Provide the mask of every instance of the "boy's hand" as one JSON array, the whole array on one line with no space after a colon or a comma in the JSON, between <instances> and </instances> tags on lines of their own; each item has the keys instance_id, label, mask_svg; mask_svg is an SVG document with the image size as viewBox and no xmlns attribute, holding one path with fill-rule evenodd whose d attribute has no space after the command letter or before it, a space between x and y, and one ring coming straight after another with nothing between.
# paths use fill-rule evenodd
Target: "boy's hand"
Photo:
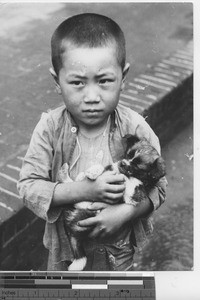
<instances>
[{"instance_id":1,"label":"boy's hand","mask_svg":"<svg viewBox=\"0 0 200 300\"><path fill-rule=\"evenodd\" d=\"M128 221L133 218L135 207L131 205L124 204L110 205L103 203L95 203L91 205L90 209L93 210L101 210L99 214L98 213L95 217L91 217L84 220L79 221L78 224L79 226L90 227L95 227L89 235L90 238L105 238L113 235L117 233L124 224Z\"/></svg>"},{"instance_id":2,"label":"boy's hand","mask_svg":"<svg viewBox=\"0 0 200 300\"><path fill-rule=\"evenodd\" d=\"M125 179L124 175L120 174L117 174L113 171L108 171L97 177L97 179L93 181L92 181L86 178L85 181L87 192L87 197L86 197L88 201L97 202L102 202L110 204L115 204L119 202L123 196L123 195L125 188Z\"/></svg>"}]
</instances>

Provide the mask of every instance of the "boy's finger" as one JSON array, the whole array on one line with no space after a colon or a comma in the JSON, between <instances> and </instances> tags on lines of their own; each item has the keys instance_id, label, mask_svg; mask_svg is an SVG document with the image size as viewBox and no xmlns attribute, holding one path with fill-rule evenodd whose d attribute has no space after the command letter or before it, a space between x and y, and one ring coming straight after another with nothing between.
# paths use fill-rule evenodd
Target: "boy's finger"
<instances>
[{"instance_id":1,"label":"boy's finger","mask_svg":"<svg viewBox=\"0 0 200 300\"><path fill-rule=\"evenodd\" d=\"M96 217L91 217L84 220L80 220L78 223L77 221L77 225L83 227L87 227L95 225L97 222Z\"/></svg>"},{"instance_id":2,"label":"boy's finger","mask_svg":"<svg viewBox=\"0 0 200 300\"><path fill-rule=\"evenodd\" d=\"M104 234L104 229L101 227L100 229L98 226L94 228L94 231L93 229L91 233L90 231L89 237L92 238L98 238L103 236Z\"/></svg>"},{"instance_id":3,"label":"boy's finger","mask_svg":"<svg viewBox=\"0 0 200 300\"><path fill-rule=\"evenodd\" d=\"M96 228L91 232L90 233L88 236L90 238L97 238L99 234L99 230Z\"/></svg>"},{"instance_id":4,"label":"boy's finger","mask_svg":"<svg viewBox=\"0 0 200 300\"><path fill-rule=\"evenodd\" d=\"M119 193L115 193L117 194L113 193L107 193L106 197L107 201L105 202L110 203L116 202L115 203L119 201L120 201L124 194L123 192Z\"/></svg>"},{"instance_id":5,"label":"boy's finger","mask_svg":"<svg viewBox=\"0 0 200 300\"><path fill-rule=\"evenodd\" d=\"M94 211L102 210L103 209L107 207L108 205L108 204L101 202L93 202L95 203L90 203L92 204L88 205L87 209Z\"/></svg>"},{"instance_id":6,"label":"boy's finger","mask_svg":"<svg viewBox=\"0 0 200 300\"><path fill-rule=\"evenodd\" d=\"M108 174L111 175L116 175L118 173L114 170L109 170L104 173L102 174L106 175Z\"/></svg>"},{"instance_id":7,"label":"boy's finger","mask_svg":"<svg viewBox=\"0 0 200 300\"><path fill-rule=\"evenodd\" d=\"M117 174L113 176L108 176L108 182L110 183L125 182L125 176L122 174Z\"/></svg>"},{"instance_id":8,"label":"boy's finger","mask_svg":"<svg viewBox=\"0 0 200 300\"><path fill-rule=\"evenodd\" d=\"M114 184L109 184L107 187L107 192L114 193L120 193L124 192L125 188L125 185L123 184L116 184L118 185Z\"/></svg>"}]
</instances>

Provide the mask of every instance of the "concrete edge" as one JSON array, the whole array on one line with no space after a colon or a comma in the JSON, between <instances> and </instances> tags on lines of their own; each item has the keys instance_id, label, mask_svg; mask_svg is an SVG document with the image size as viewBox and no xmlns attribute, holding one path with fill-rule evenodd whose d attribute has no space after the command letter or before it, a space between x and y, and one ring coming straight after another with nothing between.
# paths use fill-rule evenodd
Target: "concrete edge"
<instances>
[{"instance_id":1,"label":"concrete edge","mask_svg":"<svg viewBox=\"0 0 200 300\"><path fill-rule=\"evenodd\" d=\"M172 134L175 134L180 128L192 121L193 115L193 41L190 41L184 49L180 49L166 57L154 65L148 65L145 73L141 74L132 80L127 82L126 87L119 98L121 103L133 109L144 116L146 120L157 134L160 140L162 145L168 141ZM24 236L24 234L29 226L34 230L34 224L38 224L38 218L22 204L17 192L16 184L8 188L0 185L0 206L4 211L6 215L6 219L2 222L0 221L0 270L2 267L2 262L7 254L11 251L13 245L17 245L20 235ZM15 172L12 176L1 172L3 168L0 168L0 176L4 174L4 181L9 180L16 182L19 173ZM11 265L12 259L2 269L12 270L14 265ZM22 158L25 152L24 150L20 155L11 161L14 168L16 159ZM40 226L44 226L44 222L41 219ZM5 199L9 199L9 206L8 204Z\"/></svg>"}]
</instances>

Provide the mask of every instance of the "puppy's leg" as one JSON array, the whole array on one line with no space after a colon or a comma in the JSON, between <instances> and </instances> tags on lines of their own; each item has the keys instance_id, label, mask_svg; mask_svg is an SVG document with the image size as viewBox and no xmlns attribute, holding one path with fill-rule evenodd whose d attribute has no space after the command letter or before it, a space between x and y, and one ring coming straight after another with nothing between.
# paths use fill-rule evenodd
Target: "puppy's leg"
<instances>
[{"instance_id":1,"label":"puppy's leg","mask_svg":"<svg viewBox=\"0 0 200 300\"><path fill-rule=\"evenodd\" d=\"M68 268L69 271L79 271L83 270L86 265L87 261L87 259L84 252L83 248L80 242L75 237L71 237L71 245L73 249L75 258L71 265Z\"/></svg>"},{"instance_id":2,"label":"puppy's leg","mask_svg":"<svg viewBox=\"0 0 200 300\"><path fill-rule=\"evenodd\" d=\"M86 170L85 174L88 179L92 180L96 180L98 176L99 176L103 173L104 169L104 167L102 165L98 164L96 165L95 165L91 167L87 170Z\"/></svg>"}]
</instances>

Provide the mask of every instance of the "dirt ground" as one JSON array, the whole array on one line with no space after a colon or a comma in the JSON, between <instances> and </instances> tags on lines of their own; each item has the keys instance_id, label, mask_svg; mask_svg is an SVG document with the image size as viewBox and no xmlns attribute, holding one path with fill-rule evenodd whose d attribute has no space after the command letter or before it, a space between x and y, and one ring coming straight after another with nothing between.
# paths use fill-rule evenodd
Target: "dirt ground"
<instances>
[{"instance_id":1,"label":"dirt ground","mask_svg":"<svg viewBox=\"0 0 200 300\"><path fill-rule=\"evenodd\" d=\"M166 202L161 206L155 214L154 221L154 233L147 246L143 251L142 258L138 256L138 260L135 265L136 269L143 270L161 271L165 270L170 271L175 270L180 271L193 269L193 195L193 124L192 124L186 128L170 141L162 150L163 156L166 161L168 186Z\"/></svg>"}]
</instances>

